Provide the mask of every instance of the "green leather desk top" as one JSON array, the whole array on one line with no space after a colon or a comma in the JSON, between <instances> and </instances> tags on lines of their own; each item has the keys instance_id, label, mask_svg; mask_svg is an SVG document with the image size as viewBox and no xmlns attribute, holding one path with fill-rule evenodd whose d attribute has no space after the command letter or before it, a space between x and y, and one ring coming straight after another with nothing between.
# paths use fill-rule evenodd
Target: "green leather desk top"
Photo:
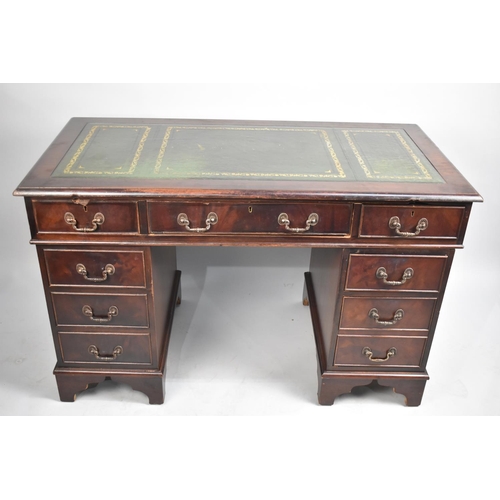
<instances>
[{"instance_id":1,"label":"green leather desk top","mask_svg":"<svg viewBox=\"0 0 500 500\"><path fill-rule=\"evenodd\" d=\"M134 125L88 123L52 174L57 177L78 176L90 177L103 176L128 176L138 178L218 178L223 179L240 178L294 180L317 180L338 182L351 180L405 182L442 182L441 177L420 150L403 129L309 128L269 126L163 125L154 124Z\"/></svg>"},{"instance_id":2,"label":"green leather desk top","mask_svg":"<svg viewBox=\"0 0 500 500\"><path fill-rule=\"evenodd\" d=\"M481 201L481 197L417 125L313 122L276 122L163 119L72 118L23 181L14 194L26 196L116 196L216 198L233 198L237 197L303 199L354 199L384 201Z\"/></svg>"}]
</instances>

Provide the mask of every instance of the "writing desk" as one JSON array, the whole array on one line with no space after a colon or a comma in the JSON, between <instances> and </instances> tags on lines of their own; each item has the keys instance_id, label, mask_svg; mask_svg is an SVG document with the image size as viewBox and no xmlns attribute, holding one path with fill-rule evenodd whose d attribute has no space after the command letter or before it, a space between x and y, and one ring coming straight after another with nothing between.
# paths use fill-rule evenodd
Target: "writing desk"
<instances>
[{"instance_id":1,"label":"writing desk","mask_svg":"<svg viewBox=\"0 0 500 500\"><path fill-rule=\"evenodd\" d=\"M57 358L55 372L61 401L73 401L77 393L106 379L124 382L149 396L150 403L163 404L165 364L174 311L181 300L179 271L176 265L176 247L185 245L311 247L310 269L305 274L304 304L310 307L317 351L320 404L332 404L337 396L374 380L405 395L407 405L419 405L427 379L426 365L455 249L461 249L472 204L482 199L417 125L338 123L72 118L13 194L24 196L34 245L36 243Z\"/></svg>"}]
</instances>

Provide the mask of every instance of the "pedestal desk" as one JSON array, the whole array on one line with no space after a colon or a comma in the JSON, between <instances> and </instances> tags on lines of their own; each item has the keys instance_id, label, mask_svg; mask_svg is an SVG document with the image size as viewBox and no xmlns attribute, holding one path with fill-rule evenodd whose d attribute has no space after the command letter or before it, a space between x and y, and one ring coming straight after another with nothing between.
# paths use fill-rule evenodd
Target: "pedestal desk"
<instances>
[{"instance_id":1,"label":"pedestal desk","mask_svg":"<svg viewBox=\"0 0 500 500\"><path fill-rule=\"evenodd\" d=\"M72 118L14 192L25 198L32 239L37 249L57 358L54 371L61 401L73 401L78 392L107 379L124 382L147 395L151 404L164 402L164 374L174 311L181 300L179 271L176 265L176 247L185 245L311 247L310 269L305 273L304 304L310 307L317 352L320 404L332 404L337 396L375 381L404 395L408 406L420 405L427 378L426 366L455 249L461 249L472 204L482 199L417 125L382 124L135 119Z\"/></svg>"}]
</instances>

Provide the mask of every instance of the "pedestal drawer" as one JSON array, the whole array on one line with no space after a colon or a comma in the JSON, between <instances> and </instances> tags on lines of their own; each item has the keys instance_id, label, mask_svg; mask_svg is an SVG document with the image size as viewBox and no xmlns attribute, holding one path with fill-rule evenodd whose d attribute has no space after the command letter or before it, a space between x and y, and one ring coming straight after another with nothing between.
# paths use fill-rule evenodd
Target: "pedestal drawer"
<instances>
[{"instance_id":1,"label":"pedestal drawer","mask_svg":"<svg viewBox=\"0 0 500 500\"><path fill-rule=\"evenodd\" d=\"M61 351L63 363L88 363L111 364L135 363L150 364L152 358L151 353L150 338L149 334L127 334L123 333L111 334L79 333L72 333L62 332L58 335Z\"/></svg>"},{"instance_id":2,"label":"pedestal drawer","mask_svg":"<svg viewBox=\"0 0 500 500\"><path fill-rule=\"evenodd\" d=\"M46 263L49 282L51 286L60 285L95 286L119 286L146 287L144 251L92 251L72 250L44 249L44 255Z\"/></svg>"},{"instance_id":3,"label":"pedestal drawer","mask_svg":"<svg viewBox=\"0 0 500 500\"><path fill-rule=\"evenodd\" d=\"M93 294L63 293L53 292L52 297L57 325L78 325L114 327L118 326L135 327L149 327L147 298L146 294L121 294L117 295L105 294Z\"/></svg>"},{"instance_id":4,"label":"pedestal drawer","mask_svg":"<svg viewBox=\"0 0 500 500\"><path fill-rule=\"evenodd\" d=\"M167 232L186 233L280 233L295 234L300 233L311 234L348 235L351 231L351 222L352 204L344 203L239 203L222 202L202 203L148 202L148 211L149 229L151 233L163 233Z\"/></svg>"},{"instance_id":5,"label":"pedestal drawer","mask_svg":"<svg viewBox=\"0 0 500 500\"><path fill-rule=\"evenodd\" d=\"M430 329L430 324L436 302L436 298L374 298L344 297L343 302L340 323L340 328L350 329L369 328L367 329L380 328L394 330L401 329L426 330Z\"/></svg>"},{"instance_id":6,"label":"pedestal drawer","mask_svg":"<svg viewBox=\"0 0 500 500\"><path fill-rule=\"evenodd\" d=\"M363 205L359 233L361 237L429 239L427 238L452 239L458 238L462 221L465 211L463 207L391 206Z\"/></svg>"},{"instance_id":7,"label":"pedestal drawer","mask_svg":"<svg viewBox=\"0 0 500 500\"><path fill-rule=\"evenodd\" d=\"M440 290L443 275L447 259L445 255L435 256L397 255L384 255L350 254L346 286L346 290L384 290L397 292L402 291L415 291L436 292Z\"/></svg>"},{"instance_id":8,"label":"pedestal drawer","mask_svg":"<svg viewBox=\"0 0 500 500\"><path fill-rule=\"evenodd\" d=\"M107 201L103 202L93 201L84 206L70 201L33 201L33 208L38 231L43 232L59 232L86 235L108 233L139 233L137 202L132 202Z\"/></svg>"},{"instance_id":9,"label":"pedestal drawer","mask_svg":"<svg viewBox=\"0 0 500 500\"><path fill-rule=\"evenodd\" d=\"M350 336L338 335L334 360L334 366L354 366L373 367L379 369L386 367L420 367L427 337L419 337L381 336L380 337L366 336Z\"/></svg>"}]
</instances>

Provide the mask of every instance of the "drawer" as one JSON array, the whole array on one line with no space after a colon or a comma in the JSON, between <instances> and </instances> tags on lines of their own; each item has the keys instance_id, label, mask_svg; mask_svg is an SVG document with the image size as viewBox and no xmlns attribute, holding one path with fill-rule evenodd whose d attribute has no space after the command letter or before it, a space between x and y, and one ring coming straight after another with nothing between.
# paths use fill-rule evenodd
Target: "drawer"
<instances>
[{"instance_id":1,"label":"drawer","mask_svg":"<svg viewBox=\"0 0 500 500\"><path fill-rule=\"evenodd\" d=\"M37 228L39 232L49 232L83 234L122 233L139 233L137 202L91 202L85 206L66 201L34 201L33 206Z\"/></svg>"},{"instance_id":2,"label":"drawer","mask_svg":"<svg viewBox=\"0 0 500 500\"><path fill-rule=\"evenodd\" d=\"M369 329L378 328L394 330L400 329L423 330L429 330L436 301L434 298L398 298L344 297L342 307L340 323L340 328L353 329L367 328Z\"/></svg>"},{"instance_id":3,"label":"drawer","mask_svg":"<svg viewBox=\"0 0 500 500\"><path fill-rule=\"evenodd\" d=\"M464 207L445 207L403 206L387 206L363 205L362 210L359 236L363 237L384 238L417 239L439 238L444 239L454 239L458 238L464 211Z\"/></svg>"},{"instance_id":4,"label":"drawer","mask_svg":"<svg viewBox=\"0 0 500 500\"><path fill-rule=\"evenodd\" d=\"M153 233L162 233L169 232L198 234L202 232L217 233L253 233L324 234L345 236L351 233L352 204L343 203L291 203L287 204L271 203L186 203L164 202L148 202L148 209L149 231ZM211 219L215 222L208 223L209 214L216 214ZM182 224L182 218L187 222Z\"/></svg>"},{"instance_id":5,"label":"drawer","mask_svg":"<svg viewBox=\"0 0 500 500\"><path fill-rule=\"evenodd\" d=\"M132 363L151 364L152 357L151 353L150 336L147 334L127 334L123 333L111 334L79 333L71 333L61 332L58 335L62 358L63 363L86 363L115 364Z\"/></svg>"},{"instance_id":6,"label":"drawer","mask_svg":"<svg viewBox=\"0 0 500 500\"><path fill-rule=\"evenodd\" d=\"M91 286L115 286L146 287L144 251L93 251L71 250L44 249L44 254L50 286L64 285Z\"/></svg>"},{"instance_id":7,"label":"drawer","mask_svg":"<svg viewBox=\"0 0 500 500\"><path fill-rule=\"evenodd\" d=\"M122 294L118 295L104 294L64 293L53 292L52 297L57 325L77 325L109 327L121 326L134 327L149 327L147 295Z\"/></svg>"},{"instance_id":8,"label":"drawer","mask_svg":"<svg viewBox=\"0 0 500 500\"><path fill-rule=\"evenodd\" d=\"M422 362L423 354L427 339L426 337L410 337L388 336L381 337L363 336L350 336L338 335L337 340L334 361L334 366L352 366L373 367L377 369L382 369L385 367L420 367Z\"/></svg>"},{"instance_id":9,"label":"drawer","mask_svg":"<svg viewBox=\"0 0 500 500\"><path fill-rule=\"evenodd\" d=\"M384 255L350 254L346 284L346 290L361 290L414 291L439 292L447 260L447 256Z\"/></svg>"}]
</instances>

